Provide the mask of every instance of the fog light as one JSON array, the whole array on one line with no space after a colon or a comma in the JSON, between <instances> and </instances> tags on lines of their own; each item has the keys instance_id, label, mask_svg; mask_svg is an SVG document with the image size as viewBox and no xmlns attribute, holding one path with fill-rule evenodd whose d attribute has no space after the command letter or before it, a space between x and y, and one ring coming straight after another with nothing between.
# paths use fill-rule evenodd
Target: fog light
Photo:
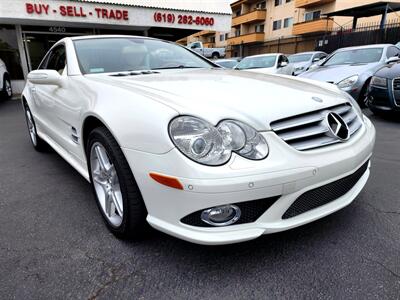
<instances>
[{"instance_id":1,"label":"fog light","mask_svg":"<svg viewBox=\"0 0 400 300\"><path fill-rule=\"evenodd\" d=\"M241 215L241 211L240 208L234 205L223 205L225 206L220 206L208 209L203 211L201 215L202 221L208 224L215 226L225 226L230 225L238 221Z\"/></svg>"}]
</instances>

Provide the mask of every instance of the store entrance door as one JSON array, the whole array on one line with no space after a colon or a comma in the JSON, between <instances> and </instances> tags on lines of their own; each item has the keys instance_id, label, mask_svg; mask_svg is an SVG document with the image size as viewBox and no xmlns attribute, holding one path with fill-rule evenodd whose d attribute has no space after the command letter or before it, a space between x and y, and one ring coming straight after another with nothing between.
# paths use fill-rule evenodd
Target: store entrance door
<instances>
[{"instance_id":1,"label":"store entrance door","mask_svg":"<svg viewBox=\"0 0 400 300\"><path fill-rule=\"evenodd\" d=\"M22 34L25 53L29 71L37 69L37 68L47 52L56 42L65 37L85 35L88 34L93 34L93 29L78 29L74 28L70 31L69 28L61 27L38 27L34 28L30 27L29 30L25 30L22 27Z\"/></svg>"}]
</instances>

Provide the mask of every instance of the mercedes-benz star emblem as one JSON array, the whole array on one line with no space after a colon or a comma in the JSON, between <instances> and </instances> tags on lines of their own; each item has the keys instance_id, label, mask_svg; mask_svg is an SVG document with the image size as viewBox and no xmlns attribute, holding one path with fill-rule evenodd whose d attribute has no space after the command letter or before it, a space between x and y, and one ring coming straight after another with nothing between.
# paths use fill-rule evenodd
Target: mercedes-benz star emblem
<instances>
[{"instance_id":1,"label":"mercedes-benz star emblem","mask_svg":"<svg viewBox=\"0 0 400 300\"><path fill-rule=\"evenodd\" d=\"M336 138L340 139L342 141L348 140L350 136L349 128L348 126L341 116L340 117L337 113L331 112L329 112L326 116L326 121L331 135Z\"/></svg>"}]
</instances>

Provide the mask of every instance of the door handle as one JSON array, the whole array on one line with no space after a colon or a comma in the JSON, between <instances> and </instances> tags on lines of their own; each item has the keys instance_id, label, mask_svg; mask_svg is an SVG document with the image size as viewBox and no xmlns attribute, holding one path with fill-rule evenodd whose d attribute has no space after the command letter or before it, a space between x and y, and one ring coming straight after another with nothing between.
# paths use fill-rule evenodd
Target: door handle
<instances>
[{"instance_id":1,"label":"door handle","mask_svg":"<svg viewBox=\"0 0 400 300\"><path fill-rule=\"evenodd\" d=\"M31 87L31 91L32 93L36 93L36 88L35 87Z\"/></svg>"}]
</instances>

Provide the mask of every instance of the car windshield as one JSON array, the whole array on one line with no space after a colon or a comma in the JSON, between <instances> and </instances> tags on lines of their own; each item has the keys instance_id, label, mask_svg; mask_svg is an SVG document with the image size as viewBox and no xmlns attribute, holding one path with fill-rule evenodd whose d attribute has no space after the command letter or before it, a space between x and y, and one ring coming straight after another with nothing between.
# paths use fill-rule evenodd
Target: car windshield
<instances>
[{"instance_id":1,"label":"car windshield","mask_svg":"<svg viewBox=\"0 0 400 300\"><path fill-rule=\"evenodd\" d=\"M233 60L228 60L224 61L218 61L214 62L221 66L225 68L233 69L238 63L237 61Z\"/></svg>"},{"instance_id":2,"label":"car windshield","mask_svg":"<svg viewBox=\"0 0 400 300\"><path fill-rule=\"evenodd\" d=\"M104 38L75 40L74 43L78 60L83 74L118 72L144 70L178 69L189 68L211 68L215 66L185 48L172 43L152 39L124 37L117 37L115 38Z\"/></svg>"},{"instance_id":3,"label":"car windshield","mask_svg":"<svg viewBox=\"0 0 400 300\"><path fill-rule=\"evenodd\" d=\"M276 57L277 56L273 55L272 56L268 56L248 57L243 59L235 68L241 70L246 69L265 68L269 68L274 66L276 61Z\"/></svg>"},{"instance_id":4,"label":"car windshield","mask_svg":"<svg viewBox=\"0 0 400 300\"><path fill-rule=\"evenodd\" d=\"M292 63L305 62L311 60L312 56L312 54L303 54L301 55L292 55L288 57L290 63Z\"/></svg>"},{"instance_id":5,"label":"car windshield","mask_svg":"<svg viewBox=\"0 0 400 300\"><path fill-rule=\"evenodd\" d=\"M365 49L358 49L342 51L335 53L322 65L327 66L337 65L352 64L363 64L372 63L380 61L383 52L383 48L369 48Z\"/></svg>"}]
</instances>

